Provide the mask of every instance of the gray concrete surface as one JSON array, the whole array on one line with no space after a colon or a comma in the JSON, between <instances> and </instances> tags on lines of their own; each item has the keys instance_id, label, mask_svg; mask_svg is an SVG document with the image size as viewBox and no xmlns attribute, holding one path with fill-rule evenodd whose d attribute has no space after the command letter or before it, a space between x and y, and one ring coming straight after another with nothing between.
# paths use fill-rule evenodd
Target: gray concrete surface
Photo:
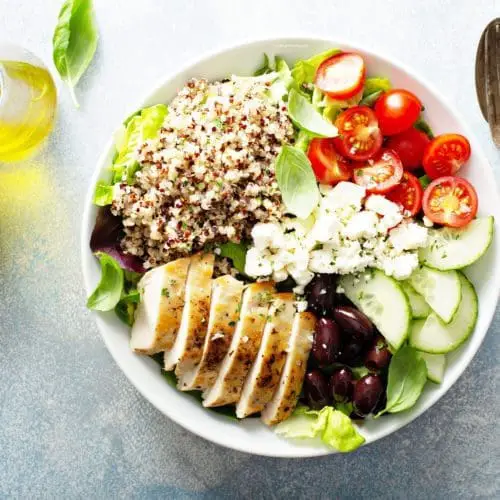
<instances>
[{"instance_id":1,"label":"gray concrete surface","mask_svg":"<svg viewBox=\"0 0 500 500\"><path fill-rule=\"evenodd\" d=\"M84 304L78 239L83 197L99 153L126 111L161 76L201 51L255 37L310 34L350 40L398 58L430 80L454 102L476 131L499 179L500 155L492 144L475 99L473 67L477 41L485 24L500 13L499 0L348 1L328 0L289 1L95 0L101 39L96 59L78 89L82 109L74 110L67 91L59 81L60 103L58 123L46 149L36 158L13 167L0 166L0 498L240 498L498 498L500 494L499 390L500 318L498 312L483 347L459 381L437 405L405 429L351 455L295 461L254 457L221 448L190 434L163 416L137 393L111 359ZM0 0L0 39L26 45L50 64L52 34L60 0Z\"/></svg>"}]
</instances>

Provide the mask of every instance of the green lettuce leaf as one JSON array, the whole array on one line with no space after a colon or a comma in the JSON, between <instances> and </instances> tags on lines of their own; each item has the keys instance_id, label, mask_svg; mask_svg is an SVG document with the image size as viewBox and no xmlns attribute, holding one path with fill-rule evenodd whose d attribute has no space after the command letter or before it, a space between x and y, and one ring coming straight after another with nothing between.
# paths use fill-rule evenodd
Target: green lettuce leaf
<instances>
[{"instance_id":1,"label":"green lettuce leaf","mask_svg":"<svg viewBox=\"0 0 500 500\"><path fill-rule=\"evenodd\" d=\"M377 92L383 92L388 90L392 87L390 81L388 78L380 77L371 77L366 79L363 92L363 99Z\"/></svg>"},{"instance_id":2,"label":"green lettuce leaf","mask_svg":"<svg viewBox=\"0 0 500 500\"><path fill-rule=\"evenodd\" d=\"M98 32L94 17L94 12L92 0L66 0L61 7L53 37L53 60L57 70L63 80L69 87L72 99L76 107L79 107L74 88L92 61L97 47L98 39Z\"/></svg>"},{"instance_id":3,"label":"green lettuce leaf","mask_svg":"<svg viewBox=\"0 0 500 500\"><path fill-rule=\"evenodd\" d=\"M101 279L98 285L87 301L87 308L100 311L109 311L115 308L121 298L124 285L124 273L117 261L108 254L99 252L95 254L99 259L101 267Z\"/></svg>"},{"instance_id":4,"label":"green lettuce leaf","mask_svg":"<svg viewBox=\"0 0 500 500\"><path fill-rule=\"evenodd\" d=\"M320 435L322 441L327 445L336 449L341 452L348 452L353 451L363 444L365 440L347 415L331 406L329 406L317 411L308 409L304 407L298 407L291 417L277 425L275 428L276 433L283 436L291 438L313 438Z\"/></svg>"},{"instance_id":5,"label":"green lettuce leaf","mask_svg":"<svg viewBox=\"0 0 500 500\"><path fill-rule=\"evenodd\" d=\"M161 128L168 112L167 106L160 104L142 110L127 119L127 125L123 127L117 137L116 142L117 154L112 167L114 173L113 180L114 183L122 181L125 175L128 182L132 183L135 174L139 167L136 156L139 148L144 142L155 137Z\"/></svg>"},{"instance_id":6,"label":"green lettuce leaf","mask_svg":"<svg viewBox=\"0 0 500 500\"><path fill-rule=\"evenodd\" d=\"M274 71L273 67L275 67L273 63L270 59L267 53L264 53L264 61L261 67L260 67L254 72L253 76L260 76Z\"/></svg>"},{"instance_id":7,"label":"green lettuce leaf","mask_svg":"<svg viewBox=\"0 0 500 500\"><path fill-rule=\"evenodd\" d=\"M434 134L429 124L420 116L417 120L414 125L415 128L425 133L430 139L434 139Z\"/></svg>"},{"instance_id":8,"label":"green lettuce leaf","mask_svg":"<svg viewBox=\"0 0 500 500\"><path fill-rule=\"evenodd\" d=\"M315 77L316 71L322 62L333 55L341 51L338 49L329 49L308 59L296 61L291 71L291 75L300 89L304 83L312 83Z\"/></svg>"},{"instance_id":9,"label":"green lettuce leaf","mask_svg":"<svg viewBox=\"0 0 500 500\"><path fill-rule=\"evenodd\" d=\"M98 206L106 206L111 204L113 200L113 186L109 184L104 181L99 181L96 186L94 194L93 203Z\"/></svg>"},{"instance_id":10,"label":"green lettuce leaf","mask_svg":"<svg viewBox=\"0 0 500 500\"><path fill-rule=\"evenodd\" d=\"M233 265L241 274L245 274L246 252L247 254L248 245L242 242L240 243L228 242L223 244L217 245L220 250L220 256L228 258L232 260Z\"/></svg>"}]
</instances>

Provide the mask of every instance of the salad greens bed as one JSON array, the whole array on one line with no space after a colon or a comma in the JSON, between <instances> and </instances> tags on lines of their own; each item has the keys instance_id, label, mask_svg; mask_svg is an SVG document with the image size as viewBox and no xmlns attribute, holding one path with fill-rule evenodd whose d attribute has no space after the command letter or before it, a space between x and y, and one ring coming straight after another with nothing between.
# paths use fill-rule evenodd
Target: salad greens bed
<instances>
[{"instance_id":1,"label":"salad greens bed","mask_svg":"<svg viewBox=\"0 0 500 500\"><path fill-rule=\"evenodd\" d=\"M431 243L419 253L421 266L410 279L399 282L379 271L373 272L368 282L351 275L340 277L341 291L328 289L328 293L342 295L384 338L378 350L385 350L389 362L377 371L385 384L386 402L380 399L374 412L374 418L409 410L418 402L428 379L437 384L443 379L447 353L461 345L473 331L477 316L478 304L474 288L460 270L479 259L491 244L493 231L493 217L477 218L463 227L435 227L429 230ZM270 75L274 77L270 97L282 99L287 103L289 116L295 128L295 143L283 146L275 164L276 179L288 213L305 220L317 206L320 199L317 173L312 168L309 153L311 141L339 137L337 119L342 112L356 105L373 108L391 88L391 82L385 77L368 77L355 95L344 98L336 98L320 90L315 83L318 68L326 60L341 52L337 49L331 49L304 60L296 61L291 68L283 58L265 55L263 63L254 76ZM90 245L101 265L101 280L86 304L91 310L113 311L129 326L133 323L135 310L141 298L136 284L144 271L136 257L124 255L120 248L121 231L120 222L108 209L113 199L113 185L125 177L131 184L139 167L135 153L143 143L157 135L168 112L167 105L161 104L137 111L126 119L116 138L116 152L109 174L109 180L101 180L96 187L94 203L101 208ZM326 444L342 452L353 451L366 441L351 418L359 418L352 400L333 400L316 410L301 403L290 418L276 426L276 433L291 438L319 438ZM82 47L72 45L71 28L82 19L88 23L85 13L90 2L67 2L67 12L61 14L58 42L58 67L71 87L77 82L95 50L93 43L81 53ZM231 259L235 268L244 276L247 244L230 242L218 246L218 255ZM372 370L361 364L355 363L349 368L356 383L371 376ZM420 114L412 126L433 140L435 134ZM422 191L437 181L426 172L418 176ZM345 364L334 363L322 368L328 375ZM215 410L234 418L234 410L229 407ZM175 375L166 372L166 379L175 386ZM94 32L89 23L89 36Z\"/></svg>"}]
</instances>

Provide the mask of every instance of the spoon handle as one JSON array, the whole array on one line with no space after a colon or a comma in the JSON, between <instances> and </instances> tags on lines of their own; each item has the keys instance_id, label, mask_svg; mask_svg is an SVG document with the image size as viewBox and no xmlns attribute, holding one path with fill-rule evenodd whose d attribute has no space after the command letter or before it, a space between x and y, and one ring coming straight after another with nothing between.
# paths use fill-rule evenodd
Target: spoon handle
<instances>
[{"instance_id":1,"label":"spoon handle","mask_svg":"<svg viewBox=\"0 0 500 500\"><path fill-rule=\"evenodd\" d=\"M484 44L485 70L485 92L487 119L490 126L491 134L496 146L500 148L500 18L489 24L485 33Z\"/></svg>"}]
</instances>

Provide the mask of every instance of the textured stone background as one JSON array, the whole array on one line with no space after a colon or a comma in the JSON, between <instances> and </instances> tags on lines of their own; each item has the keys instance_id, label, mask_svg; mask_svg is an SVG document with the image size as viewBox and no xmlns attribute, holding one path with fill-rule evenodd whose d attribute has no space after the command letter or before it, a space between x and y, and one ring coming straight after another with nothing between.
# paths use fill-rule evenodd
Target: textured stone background
<instances>
[{"instance_id":1,"label":"textured stone background","mask_svg":"<svg viewBox=\"0 0 500 500\"><path fill-rule=\"evenodd\" d=\"M85 310L78 240L84 193L101 149L130 107L165 73L204 50L254 37L289 35L337 36L398 58L429 79L453 101L475 129L494 169L500 168L499 154L490 141L475 99L473 69L477 41L485 24L500 13L499 0L377 0L239 1L95 0L101 39L96 60L78 88L82 109L74 110L67 91L60 84L60 111L56 130L43 154L14 168L0 167L0 497L27 498L183 498L204 497L279 498L283 497L404 498L491 498L500 496L500 446L498 428L499 395L500 317L498 313L483 347L457 384L433 409L396 434L350 455L297 461L253 457L218 447L190 434L168 420L142 398L121 373L105 349L90 314ZM50 63L52 34L60 0L0 0L0 39L24 44Z\"/></svg>"}]
</instances>

